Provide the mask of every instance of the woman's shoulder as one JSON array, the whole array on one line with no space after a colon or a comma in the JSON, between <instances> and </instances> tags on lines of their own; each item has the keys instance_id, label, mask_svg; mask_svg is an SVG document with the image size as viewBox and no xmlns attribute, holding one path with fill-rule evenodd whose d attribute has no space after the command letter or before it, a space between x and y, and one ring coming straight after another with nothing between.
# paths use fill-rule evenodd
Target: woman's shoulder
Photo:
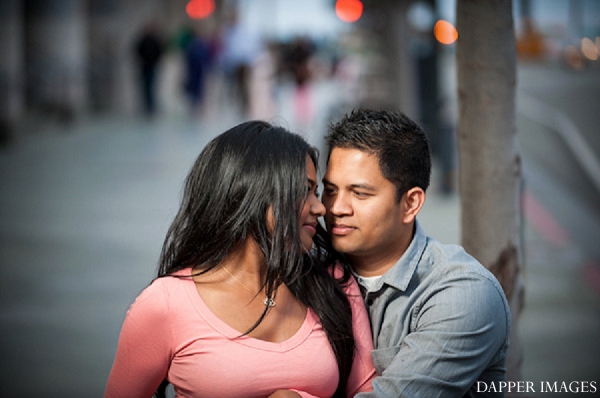
<instances>
[{"instance_id":1,"label":"woman's shoulder","mask_svg":"<svg viewBox=\"0 0 600 398\"><path fill-rule=\"evenodd\" d=\"M329 273L336 279L341 279L345 277L346 273L346 271L344 267L341 263L336 261L336 262L331 264L327 266Z\"/></svg>"},{"instance_id":2,"label":"woman's shoulder","mask_svg":"<svg viewBox=\"0 0 600 398\"><path fill-rule=\"evenodd\" d=\"M341 282L342 287L347 295L360 295L360 290L356 281L353 275L339 262L336 262L328 266L328 270L330 274L335 279Z\"/></svg>"},{"instance_id":3,"label":"woman's shoulder","mask_svg":"<svg viewBox=\"0 0 600 398\"><path fill-rule=\"evenodd\" d=\"M161 305L168 304L169 300L176 298L181 295L184 290L181 285L188 283L193 282L189 269L178 271L170 275L161 276L156 278L139 294L134 303L134 305L140 306L145 304L150 305Z\"/></svg>"}]
</instances>

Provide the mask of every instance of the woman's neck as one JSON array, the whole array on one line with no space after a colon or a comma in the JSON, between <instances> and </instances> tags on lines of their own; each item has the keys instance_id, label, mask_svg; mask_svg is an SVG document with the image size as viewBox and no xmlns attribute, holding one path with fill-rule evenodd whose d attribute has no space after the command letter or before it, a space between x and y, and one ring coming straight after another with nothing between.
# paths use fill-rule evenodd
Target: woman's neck
<instances>
[{"instance_id":1,"label":"woman's neck","mask_svg":"<svg viewBox=\"0 0 600 398\"><path fill-rule=\"evenodd\" d=\"M216 269L223 268L237 280L248 288L257 292L264 282L266 275L266 264L264 255L257 242L252 238L247 238L244 242L231 251L220 263Z\"/></svg>"}]
</instances>

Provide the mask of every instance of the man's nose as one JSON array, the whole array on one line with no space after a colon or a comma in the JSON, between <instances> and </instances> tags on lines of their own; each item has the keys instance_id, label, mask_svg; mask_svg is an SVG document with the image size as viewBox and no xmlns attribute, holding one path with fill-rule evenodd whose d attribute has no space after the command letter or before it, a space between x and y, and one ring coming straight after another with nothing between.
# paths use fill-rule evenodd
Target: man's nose
<instances>
[{"instance_id":1,"label":"man's nose","mask_svg":"<svg viewBox=\"0 0 600 398\"><path fill-rule=\"evenodd\" d=\"M338 193L335 197L331 198L331 204L328 210L332 214L336 216L346 216L352 214L352 208L349 199L347 195L342 193Z\"/></svg>"}]
</instances>

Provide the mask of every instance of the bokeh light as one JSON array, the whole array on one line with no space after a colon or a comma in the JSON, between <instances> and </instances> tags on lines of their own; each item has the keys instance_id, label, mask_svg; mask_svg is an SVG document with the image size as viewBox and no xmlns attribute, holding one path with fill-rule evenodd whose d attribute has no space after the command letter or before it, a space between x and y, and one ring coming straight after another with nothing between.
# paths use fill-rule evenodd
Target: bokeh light
<instances>
[{"instance_id":1,"label":"bokeh light","mask_svg":"<svg viewBox=\"0 0 600 398\"><path fill-rule=\"evenodd\" d=\"M458 38L458 34L457 30L454 25L447 21L443 20L438 20L434 26L434 36L440 43L448 45L454 43Z\"/></svg>"},{"instance_id":2,"label":"bokeh light","mask_svg":"<svg viewBox=\"0 0 600 398\"><path fill-rule=\"evenodd\" d=\"M351 23L357 21L361 17L363 10L363 3L359 0L337 0L335 7L336 15L343 21Z\"/></svg>"},{"instance_id":3,"label":"bokeh light","mask_svg":"<svg viewBox=\"0 0 600 398\"><path fill-rule=\"evenodd\" d=\"M202 19L208 17L214 11L215 7L214 0L192 0L188 2L186 7L186 11L189 17L193 19Z\"/></svg>"},{"instance_id":4,"label":"bokeh light","mask_svg":"<svg viewBox=\"0 0 600 398\"><path fill-rule=\"evenodd\" d=\"M594 61L598 59L599 55L599 50L595 43L590 39L588 38L583 38L581 44L581 50L583 55L588 59Z\"/></svg>"}]
</instances>

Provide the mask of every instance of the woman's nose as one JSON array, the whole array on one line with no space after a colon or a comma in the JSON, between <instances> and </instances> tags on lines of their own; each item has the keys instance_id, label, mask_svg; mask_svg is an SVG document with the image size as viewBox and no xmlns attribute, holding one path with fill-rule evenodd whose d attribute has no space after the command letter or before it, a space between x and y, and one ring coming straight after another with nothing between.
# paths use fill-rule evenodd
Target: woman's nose
<instances>
[{"instance_id":1,"label":"woman's nose","mask_svg":"<svg viewBox=\"0 0 600 398\"><path fill-rule=\"evenodd\" d=\"M311 205L310 210L313 215L320 216L324 216L326 212L326 209L322 202L315 196L314 195L311 199Z\"/></svg>"}]
</instances>

